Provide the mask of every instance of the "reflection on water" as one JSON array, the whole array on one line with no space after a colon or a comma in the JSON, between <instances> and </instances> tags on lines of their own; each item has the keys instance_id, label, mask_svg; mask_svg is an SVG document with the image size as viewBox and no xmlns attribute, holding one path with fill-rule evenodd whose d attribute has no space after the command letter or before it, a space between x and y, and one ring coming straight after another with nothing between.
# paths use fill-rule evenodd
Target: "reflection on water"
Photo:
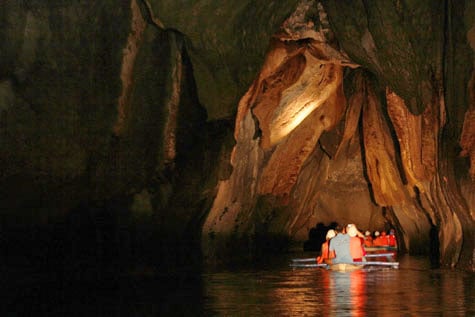
<instances>
[{"instance_id":1,"label":"reflection on water","mask_svg":"<svg viewBox=\"0 0 475 317\"><path fill-rule=\"evenodd\" d=\"M319 268L294 269L289 267L290 255L288 259L269 260L262 264L255 263L246 267L220 269L209 268L202 271L165 273L157 271L121 278L115 277L108 281L68 284L53 278L34 280L17 283L16 287L3 285L0 316L218 316L451 316L475 316L475 277L474 273L430 269L426 260L412 257L400 258L400 269L364 270L349 272L336 272Z\"/></svg>"},{"instance_id":2,"label":"reflection on water","mask_svg":"<svg viewBox=\"0 0 475 317\"><path fill-rule=\"evenodd\" d=\"M330 293L331 303L331 311L335 312L339 311L350 312L352 316L363 316L367 314L365 308L367 300L366 285L366 273L362 271L352 271L352 272L336 274L328 274L330 282L328 289Z\"/></svg>"},{"instance_id":3,"label":"reflection on water","mask_svg":"<svg viewBox=\"0 0 475 317\"><path fill-rule=\"evenodd\" d=\"M401 260L401 269L372 269L349 272L336 272L319 268L303 269L292 269L284 267L258 270L227 272L211 272L204 275L205 310L219 315L242 316L425 316L429 315L458 316L475 316L475 277L474 273L431 270L424 259L406 257Z\"/></svg>"}]
</instances>

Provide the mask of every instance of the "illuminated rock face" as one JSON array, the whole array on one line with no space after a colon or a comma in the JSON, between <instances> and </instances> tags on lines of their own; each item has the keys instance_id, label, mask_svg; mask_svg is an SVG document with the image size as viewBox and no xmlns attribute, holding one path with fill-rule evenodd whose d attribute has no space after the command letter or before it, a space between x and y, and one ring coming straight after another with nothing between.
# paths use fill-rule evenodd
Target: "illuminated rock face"
<instances>
[{"instance_id":1,"label":"illuminated rock face","mask_svg":"<svg viewBox=\"0 0 475 317\"><path fill-rule=\"evenodd\" d=\"M475 253L475 71L475 22L473 1L425 1L378 1L296 0L257 4L253 1L198 1L191 5L179 1L131 0L118 6L105 1L93 5L2 2L0 35L6 44L0 54L0 130L1 193L6 222L36 222L47 225L65 216L74 228L74 213L86 205L81 212L95 218L93 211L104 206L116 223L115 232L151 230L154 238L151 249L161 255L180 248L184 257L200 243L205 256L210 259L261 248L278 249L290 241L302 243L316 223L354 223L363 230L397 229L402 248L412 253L428 253L435 233L441 265L473 268ZM148 243L145 232L134 244ZM98 233L102 230L95 220L90 222ZM145 225L138 230L136 221Z\"/></svg>"},{"instance_id":2,"label":"illuminated rock face","mask_svg":"<svg viewBox=\"0 0 475 317\"><path fill-rule=\"evenodd\" d=\"M284 36L288 29L284 27L271 44L260 74L240 103L236 123L237 144L233 153L234 170L230 180L222 183L216 199L203 229L205 251L208 246L211 253L226 244L221 240L241 240L247 236L267 234L277 240L280 235L303 241L311 225L321 222L357 223L360 228L372 230L392 226L397 228L405 248L411 253L427 252L437 238L430 234L438 230L440 258L442 264L452 266L460 262L473 267L474 243L473 190L473 181L458 170L459 180L454 172L454 164L460 164L460 159L446 151L455 151L458 145L447 139L451 129L464 124L463 133L455 140L461 140L462 155L472 157L473 132L469 131L472 124L473 88L465 78L449 78L454 83L461 80L470 98L464 99L465 117L458 115L463 112L448 100L454 100L453 93L442 90L447 75L441 63L455 57L444 53L443 47L452 39L443 39L441 8L413 3L410 11L404 10L396 4L382 7L379 2L369 5L356 2L349 5L334 0L314 5L319 8L320 25L310 21L301 24L314 30ZM355 166L355 162L363 164L358 171L338 173L340 166ZM446 120L450 115L464 120L450 125ZM414 33L416 18L410 12L417 12L419 29ZM409 21L399 23L398 17L407 14ZM325 146L323 133L333 146ZM290 19L283 23L287 28Z\"/></svg>"}]
</instances>

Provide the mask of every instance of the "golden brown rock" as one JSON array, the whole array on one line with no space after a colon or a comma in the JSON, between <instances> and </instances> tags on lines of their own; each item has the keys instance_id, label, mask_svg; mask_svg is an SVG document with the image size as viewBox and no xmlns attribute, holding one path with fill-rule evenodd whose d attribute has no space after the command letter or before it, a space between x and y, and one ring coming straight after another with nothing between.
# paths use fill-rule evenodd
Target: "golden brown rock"
<instances>
[{"instance_id":1,"label":"golden brown rock","mask_svg":"<svg viewBox=\"0 0 475 317\"><path fill-rule=\"evenodd\" d=\"M281 91L287 87L292 82L296 81L298 77L305 67L305 61L300 54L304 49L292 42L284 42L274 39L272 39L262 67L257 78L240 101L236 118L235 138L238 139L239 124L244 118L250 108L255 106L258 96L260 96L260 101L264 100L264 105L257 107L266 109L271 106L271 110L264 110L264 115L267 113L272 113L272 109L278 105L276 103L280 97ZM274 99L267 102L265 98Z\"/></svg>"},{"instance_id":2,"label":"golden brown rock","mask_svg":"<svg viewBox=\"0 0 475 317\"><path fill-rule=\"evenodd\" d=\"M289 194L298 177L301 167L308 157L314 150L318 140L323 132L330 129L339 121L344 110L345 100L339 87L321 106L309 114L291 134L283 141L277 145L265 167L262 172L259 189L259 194L287 195ZM315 92L321 91L316 88ZM342 77L335 74L335 77Z\"/></svg>"},{"instance_id":3,"label":"golden brown rock","mask_svg":"<svg viewBox=\"0 0 475 317\"><path fill-rule=\"evenodd\" d=\"M363 131L365 158L368 176L377 204L384 206L398 205L407 199L407 191L401 179L396 160L397 160L396 153L390 131L382 113L381 104L371 84L367 83L366 87L367 97L363 110Z\"/></svg>"},{"instance_id":4,"label":"golden brown rock","mask_svg":"<svg viewBox=\"0 0 475 317\"><path fill-rule=\"evenodd\" d=\"M362 110L364 104L366 100L366 92L364 78L361 72L357 72L354 82L355 90L348 100L348 105L345 116L345 125L343 135L337 151L335 156L338 157L342 151L346 150L347 144L357 131Z\"/></svg>"},{"instance_id":5,"label":"golden brown rock","mask_svg":"<svg viewBox=\"0 0 475 317\"><path fill-rule=\"evenodd\" d=\"M416 187L421 191L425 190L421 182L429 181L434 174L435 170L435 142L436 122L432 122L430 114L432 107L430 106L426 107L424 113L420 115L414 115L409 111L404 102L405 101L387 87L386 91L387 109L390 118L395 130L401 154L401 162L404 169L404 175L413 196L412 188Z\"/></svg>"}]
</instances>

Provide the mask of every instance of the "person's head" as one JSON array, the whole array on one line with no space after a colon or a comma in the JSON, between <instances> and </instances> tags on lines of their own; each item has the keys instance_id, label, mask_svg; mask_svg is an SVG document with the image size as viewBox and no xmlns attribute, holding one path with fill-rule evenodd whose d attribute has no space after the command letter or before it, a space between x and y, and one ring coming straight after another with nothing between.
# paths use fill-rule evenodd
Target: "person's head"
<instances>
[{"instance_id":1,"label":"person's head","mask_svg":"<svg viewBox=\"0 0 475 317\"><path fill-rule=\"evenodd\" d=\"M355 225L353 224L348 224L347 226L347 230L348 236L349 234L352 238L353 237L357 236L358 232L358 231Z\"/></svg>"},{"instance_id":2,"label":"person's head","mask_svg":"<svg viewBox=\"0 0 475 317\"><path fill-rule=\"evenodd\" d=\"M379 231L375 231L374 234L375 237L378 237L380 235Z\"/></svg>"},{"instance_id":3,"label":"person's head","mask_svg":"<svg viewBox=\"0 0 475 317\"><path fill-rule=\"evenodd\" d=\"M382 231L381 234L381 236L386 236L386 232L384 231Z\"/></svg>"},{"instance_id":4,"label":"person's head","mask_svg":"<svg viewBox=\"0 0 475 317\"><path fill-rule=\"evenodd\" d=\"M328 231L326 235L326 240L330 240L332 238L336 236L336 234L335 230L331 229L329 230Z\"/></svg>"},{"instance_id":5,"label":"person's head","mask_svg":"<svg viewBox=\"0 0 475 317\"><path fill-rule=\"evenodd\" d=\"M371 232L370 231L366 231L365 234L365 236L369 237L370 235L371 237Z\"/></svg>"},{"instance_id":6,"label":"person's head","mask_svg":"<svg viewBox=\"0 0 475 317\"><path fill-rule=\"evenodd\" d=\"M334 229L336 233L339 233L343 231L343 229L341 225L337 224L338 225L335 225Z\"/></svg>"},{"instance_id":7,"label":"person's head","mask_svg":"<svg viewBox=\"0 0 475 317\"><path fill-rule=\"evenodd\" d=\"M394 229L390 229L389 233L390 235L394 235L395 234L395 230Z\"/></svg>"}]
</instances>

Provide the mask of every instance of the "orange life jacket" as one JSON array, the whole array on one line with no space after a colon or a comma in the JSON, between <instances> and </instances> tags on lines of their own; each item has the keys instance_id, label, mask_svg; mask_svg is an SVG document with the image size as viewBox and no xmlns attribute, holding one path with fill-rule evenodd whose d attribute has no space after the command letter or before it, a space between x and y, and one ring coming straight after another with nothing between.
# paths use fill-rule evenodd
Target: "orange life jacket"
<instances>
[{"instance_id":1,"label":"orange life jacket","mask_svg":"<svg viewBox=\"0 0 475 317\"><path fill-rule=\"evenodd\" d=\"M374 239L373 241L373 245L376 246L388 246L389 244L388 237L385 235L381 235Z\"/></svg>"},{"instance_id":2,"label":"orange life jacket","mask_svg":"<svg viewBox=\"0 0 475 317\"><path fill-rule=\"evenodd\" d=\"M368 247L374 246L373 245L373 238L370 236L366 236L364 241L364 245Z\"/></svg>"},{"instance_id":3,"label":"orange life jacket","mask_svg":"<svg viewBox=\"0 0 475 317\"><path fill-rule=\"evenodd\" d=\"M351 237L350 242L350 253L354 261L361 261L365 253L363 246L362 239L358 237Z\"/></svg>"},{"instance_id":4,"label":"orange life jacket","mask_svg":"<svg viewBox=\"0 0 475 317\"><path fill-rule=\"evenodd\" d=\"M318 256L317 259L317 263L322 264L320 263L324 263L324 260L329 259L335 258L335 251L329 251L329 240L328 240L324 242L321 247L321 256Z\"/></svg>"},{"instance_id":5,"label":"orange life jacket","mask_svg":"<svg viewBox=\"0 0 475 317\"><path fill-rule=\"evenodd\" d=\"M396 237L394 234L389 234L388 239L389 246L395 247L397 246Z\"/></svg>"}]
</instances>

